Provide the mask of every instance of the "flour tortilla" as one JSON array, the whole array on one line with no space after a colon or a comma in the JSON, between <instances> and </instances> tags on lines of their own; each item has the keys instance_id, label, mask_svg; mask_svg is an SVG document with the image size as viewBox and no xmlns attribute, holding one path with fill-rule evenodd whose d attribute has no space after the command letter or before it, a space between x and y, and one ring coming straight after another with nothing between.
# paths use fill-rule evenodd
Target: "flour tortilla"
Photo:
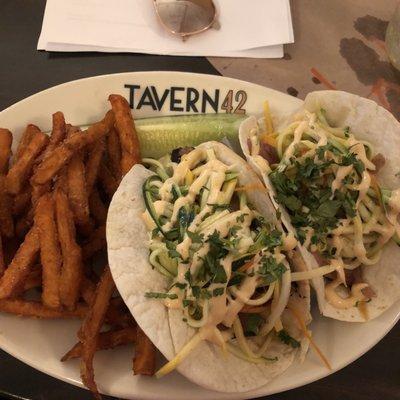
<instances>
[{"instance_id":1,"label":"flour tortilla","mask_svg":"<svg viewBox=\"0 0 400 400\"><path fill-rule=\"evenodd\" d=\"M400 179L394 175L400 171L400 124L392 114L372 101L353 94L340 91L318 91L308 94L300 111L305 109L313 113L321 108L326 110L327 119L332 126L339 127L350 127L352 133L359 139L368 141L373 145L376 153L380 153L386 158L386 163L377 176L380 183L386 188L394 189L400 185ZM383 250L381 259L376 265L361 267L365 281L370 284L376 295L366 306L368 318L375 319L393 304L400 299L400 249L394 242L390 241ZM363 322L366 320L357 307L345 310L336 309L325 301L324 284L323 278L314 278L312 283L317 295L318 303L321 313L325 316L344 321L355 322ZM254 166L265 182L274 205L282 211L282 222L287 228L294 231L287 213L281 206L276 204L274 197L275 191L268 177L260 171L249 151L247 141L251 129L257 129L257 122L255 118L250 118L244 121L240 129L240 140L242 149L250 163ZM314 257L303 246L299 246L299 250L310 269L318 268L318 264ZM291 122L292 116L282 125L285 126Z\"/></svg>"},{"instance_id":2,"label":"flour tortilla","mask_svg":"<svg viewBox=\"0 0 400 400\"><path fill-rule=\"evenodd\" d=\"M182 321L182 312L175 310L168 310L161 301L145 298L145 293L151 291L167 291L168 279L153 269L148 261L149 253L149 234L141 216L145 208L142 193L142 186L147 177L153 174L142 166L136 164L124 178L110 205L107 222L107 237L109 262L112 274L121 295L138 324L167 359L172 359L184 344L196 333ZM225 392L244 392L263 386L290 366L299 352L275 339L266 355L270 357L279 357L278 361L267 364L253 364L229 354L223 354L219 348L207 342L202 342L177 369L183 375L193 382L209 389ZM249 200L257 210L270 220L275 220L275 210L257 177L247 163L226 146L216 142L207 142L198 147L213 148L217 158L227 163L235 165L239 175L240 184L260 186L249 193ZM309 317L309 288L303 286L301 299L294 294L293 301L308 323ZM294 337L301 338L301 334L292 317L285 312L285 327ZM307 348L307 343L303 348L303 353Z\"/></svg>"}]
</instances>

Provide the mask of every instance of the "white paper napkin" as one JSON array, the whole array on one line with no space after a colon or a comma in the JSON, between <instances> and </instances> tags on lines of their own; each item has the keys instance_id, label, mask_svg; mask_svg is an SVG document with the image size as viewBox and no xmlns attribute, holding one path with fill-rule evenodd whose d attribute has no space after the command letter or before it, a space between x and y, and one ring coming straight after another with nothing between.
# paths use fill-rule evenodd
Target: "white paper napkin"
<instances>
[{"instance_id":1,"label":"white paper napkin","mask_svg":"<svg viewBox=\"0 0 400 400\"><path fill-rule=\"evenodd\" d=\"M185 42L165 31L158 22L153 7L152 0L47 0L41 35L38 44L38 50L60 51L137 52L155 54L210 56L259 57L283 57L283 43L293 42L293 33L290 10L289 0L221 0L215 1L219 10L219 21L221 26L219 30L211 29L204 33L191 37Z\"/></svg>"}]
</instances>

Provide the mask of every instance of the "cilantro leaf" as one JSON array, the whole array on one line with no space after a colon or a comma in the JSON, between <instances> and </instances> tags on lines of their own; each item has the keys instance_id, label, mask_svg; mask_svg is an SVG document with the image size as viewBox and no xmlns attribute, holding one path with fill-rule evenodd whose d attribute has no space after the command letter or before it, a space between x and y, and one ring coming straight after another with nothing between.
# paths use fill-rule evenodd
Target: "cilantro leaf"
<instances>
[{"instance_id":1,"label":"cilantro leaf","mask_svg":"<svg viewBox=\"0 0 400 400\"><path fill-rule=\"evenodd\" d=\"M185 283L184 283L177 282L172 285L182 290L184 290L186 288L187 284Z\"/></svg>"},{"instance_id":2,"label":"cilantro leaf","mask_svg":"<svg viewBox=\"0 0 400 400\"><path fill-rule=\"evenodd\" d=\"M269 284L276 281L280 279L287 269L283 263L278 263L273 256L266 256L264 255L261 259L261 265L258 270L258 274L263 278L264 283Z\"/></svg>"},{"instance_id":3,"label":"cilantro leaf","mask_svg":"<svg viewBox=\"0 0 400 400\"><path fill-rule=\"evenodd\" d=\"M207 205L212 207L212 212L214 212L220 210L224 210L229 209L230 204L215 204L207 203Z\"/></svg>"},{"instance_id":4,"label":"cilantro leaf","mask_svg":"<svg viewBox=\"0 0 400 400\"><path fill-rule=\"evenodd\" d=\"M241 272L236 272L229 281L227 286L236 286L240 284L243 280L245 278L246 274Z\"/></svg>"},{"instance_id":5,"label":"cilantro leaf","mask_svg":"<svg viewBox=\"0 0 400 400\"><path fill-rule=\"evenodd\" d=\"M188 235L192 242L193 243L202 243L203 241L204 235L202 234L194 233L196 232L187 231L187 235Z\"/></svg>"},{"instance_id":6,"label":"cilantro leaf","mask_svg":"<svg viewBox=\"0 0 400 400\"><path fill-rule=\"evenodd\" d=\"M212 293L208 290L206 289L202 289L201 292L200 297L204 299L210 299L212 297Z\"/></svg>"},{"instance_id":7,"label":"cilantro leaf","mask_svg":"<svg viewBox=\"0 0 400 400\"><path fill-rule=\"evenodd\" d=\"M179 232L177 228L174 228L164 234L165 238L169 241L173 241L179 238Z\"/></svg>"},{"instance_id":8,"label":"cilantro leaf","mask_svg":"<svg viewBox=\"0 0 400 400\"><path fill-rule=\"evenodd\" d=\"M351 152L349 152L343 156L342 159L341 165L346 166L353 165L354 169L358 172L359 175L361 175L365 169L365 165L362 161L358 159L356 154Z\"/></svg>"},{"instance_id":9,"label":"cilantro leaf","mask_svg":"<svg viewBox=\"0 0 400 400\"><path fill-rule=\"evenodd\" d=\"M228 236L231 236L236 237L237 236L237 232L241 229L241 226L237 225L234 225L229 229Z\"/></svg>"},{"instance_id":10,"label":"cilantro leaf","mask_svg":"<svg viewBox=\"0 0 400 400\"><path fill-rule=\"evenodd\" d=\"M183 298L182 303L183 307L187 307L193 303L193 301L192 300L184 299Z\"/></svg>"},{"instance_id":11,"label":"cilantro leaf","mask_svg":"<svg viewBox=\"0 0 400 400\"><path fill-rule=\"evenodd\" d=\"M174 203L181 195L181 193L179 187L175 184L173 184L172 187L171 191L172 193Z\"/></svg>"},{"instance_id":12,"label":"cilantro leaf","mask_svg":"<svg viewBox=\"0 0 400 400\"><path fill-rule=\"evenodd\" d=\"M200 287L198 286L192 286L191 289L192 289L192 293L195 298L200 298Z\"/></svg>"},{"instance_id":13,"label":"cilantro leaf","mask_svg":"<svg viewBox=\"0 0 400 400\"><path fill-rule=\"evenodd\" d=\"M166 299L168 299L166 298L173 300L178 298L178 295L176 294L169 293L151 292L146 292L145 295L146 298Z\"/></svg>"},{"instance_id":14,"label":"cilantro leaf","mask_svg":"<svg viewBox=\"0 0 400 400\"><path fill-rule=\"evenodd\" d=\"M184 276L185 280L190 284L191 284L191 280L192 281L190 269L189 269L185 272Z\"/></svg>"},{"instance_id":15,"label":"cilantro leaf","mask_svg":"<svg viewBox=\"0 0 400 400\"><path fill-rule=\"evenodd\" d=\"M207 272L210 276L212 281L216 283L227 283L227 276L225 270L221 264L220 265L220 260L224 258L228 254L228 250L226 248L226 241L223 241L220 237L219 232L215 230L207 239L207 243L209 243L210 248L203 260L203 264Z\"/></svg>"},{"instance_id":16,"label":"cilantro leaf","mask_svg":"<svg viewBox=\"0 0 400 400\"><path fill-rule=\"evenodd\" d=\"M275 229L269 232L267 228L263 228L257 235L254 241L254 244L249 248L248 252L253 253L261 249L266 248L272 251L274 248L282 245L282 233Z\"/></svg>"},{"instance_id":17,"label":"cilantro leaf","mask_svg":"<svg viewBox=\"0 0 400 400\"><path fill-rule=\"evenodd\" d=\"M203 316L202 309L200 307L196 307L192 315L192 317L196 320L200 320Z\"/></svg>"},{"instance_id":18,"label":"cilantro leaf","mask_svg":"<svg viewBox=\"0 0 400 400\"><path fill-rule=\"evenodd\" d=\"M222 265L218 264L216 267L215 276L214 274L213 282L216 283L226 283L227 281L227 276L225 270Z\"/></svg>"},{"instance_id":19,"label":"cilantro leaf","mask_svg":"<svg viewBox=\"0 0 400 400\"><path fill-rule=\"evenodd\" d=\"M317 217L326 218L331 218L335 217L336 213L337 213L342 203L338 200L329 200L320 204L316 211L315 210L315 214Z\"/></svg>"},{"instance_id":20,"label":"cilantro leaf","mask_svg":"<svg viewBox=\"0 0 400 400\"><path fill-rule=\"evenodd\" d=\"M181 257L180 253L176 250L176 246L173 242L166 240L166 242L165 243L168 250L168 253L169 257L174 258L179 258Z\"/></svg>"},{"instance_id":21,"label":"cilantro leaf","mask_svg":"<svg viewBox=\"0 0 400 400\"><path fill-rule=\"evenodd\" d=\"M294 195L290 195L288 196L281 193L278 193L277 197L277 201L285 206L290 210L292 211L296 211L300 209L302 205L300 200L296 197Z\"/></svg>"},{"instance_id":22,"label":"cilantro leaf","mask_svg":"<svg viewBox=\"0 0 400 400\"><path fill-rule=\"evenodd\" d=\"M188 186L186 185L178 187L180 188L181 194L182 196L186 196L188 194L189 190Z\"/></svg>"},{"instance_id":23,"label":"cilantro leaf","mask_svg":"<svg viewBox=\"0 0 400 400\"><path fill-rule=\"evenodd\" d=\"M244 213L240 215L236 218L236 222L241 223L243 223L245 219L246 216L248 216L248 213Z\"/></svg>"},{"instance_id":24,"label":"cilantro leaf","mask_svg":"<svg viewBox=\"0 0 400 400\"><path fill-rule=\"evenodd\" d=\"M179 235L181 241L182 240L183 240L184 235L188 227L189 223L189 214L186 208L187 207L181 207L178 212Z\"/></svg>"},{"instance_id":25,"label":"cilantro leaf","mask_svg":"<svg viewBox=\"0 0 400 400\"><path fill-rule=\"evenodd\" d=\"M273 171L269 176L275 188L277 189L278 193L295 193L298 189L298 188L295 182L287 177L284 173L277 170Z\"/></svg>"},{"instance_id":26,"label":"cilantro leaf","mask_svg":"<svg viewBox=\"0 0 400 400\"><path fill-rule=\"evenodd\" d=\"M258 334L260 326L264 321L264 319L258 314L249 314L245 319L245 323L244 330L245 336L255 336Z\"/></svg>"},{"instance_id":27,"label":"cilantro leaf","mask_svg":"<svg viewBox=\"0 0 400 400\"><path fill-rule=\"evenodd\" d=\"M256 216L258 217L253 218L250 226L251 230L257 230L263 228L266 224L265 218L261 216Z\"/></svg>"},{"instance_id":28,"label":"cilantro leaf","mask_svg":"<svg viewBox=\"0 0 400 400\"><path fill-rule=\"evenodd\" d=\"M287 345L289 345L293 348L299 348L300 346L300 342L295 339L291 336L290 336L286 330L283 329L278 332L278 337L281 341Z\"/></svg>"},{"instance_id":29,"label":"cilantro leaf","mask_svg":"<svg viewBox=\"0 0 400 400\"><path fill-rule=\"evenodd\" d=\"M157 237L160 232L160 229L157 227L153 229L151 234L151 238L153 239Z\"/></svg>"},{"instance_id":30,"label":"cilantro leaf","mask_svg":"<svg viewBox=\"0 0 400 400\"><path fill-rule=\"evenodd\" d=\"M212 294L214 297L219 296L224 294L225 289L222 287L218 288L215 288L212 293Z\"/></svg>"},{"instance_id":31,"label":"cilantro leaf","mask_svg":"<svg viewBox=\"0 0 400 400\"><path fill-rule=\"evenodd\" d=\"M306 233L301 229L297 229L296 232L297 239L299 240L300 244L304 244L304 243L306 239Z\"/></svg>"},{"instance_id":32,"label":"cilantro leaf","mask_svg":"<svg viewBox=\"0 0 400 400\"><path fill-rule=\"evenodd\" d=\"M336 147L331 143L327 143L326 145L318 147L316 150L316 154L317 154L319 160L323 160L325 157L325 152L329 151L330 152L335 155L342 155L342 152Z\"/></svg>"}]
</instances>

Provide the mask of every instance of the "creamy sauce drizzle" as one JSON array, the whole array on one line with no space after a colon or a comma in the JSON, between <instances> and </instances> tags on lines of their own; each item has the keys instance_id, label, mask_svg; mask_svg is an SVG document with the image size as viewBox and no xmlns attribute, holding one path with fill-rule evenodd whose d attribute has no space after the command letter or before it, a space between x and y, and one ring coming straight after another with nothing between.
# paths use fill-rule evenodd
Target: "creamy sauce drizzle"
<instances>
[{"instance_id":1,"label":"creamy sauce drizzle","mask_svg":"<svg viewBox=\"0 0 400 400\"><path fill-rule=\"evenodd\" d=\"M368 287L368 284L362 283L353 284L351 288L350 294L348 297L344 298L339 295L336 290L342 283L341 279L337 279L332 282L327 284L325 288L325 295L328 302L336 308L341 309L348 309L356 306L359 301L365 301L368 299L362 294L362 289Z\"/></svg>"}]
</instances>

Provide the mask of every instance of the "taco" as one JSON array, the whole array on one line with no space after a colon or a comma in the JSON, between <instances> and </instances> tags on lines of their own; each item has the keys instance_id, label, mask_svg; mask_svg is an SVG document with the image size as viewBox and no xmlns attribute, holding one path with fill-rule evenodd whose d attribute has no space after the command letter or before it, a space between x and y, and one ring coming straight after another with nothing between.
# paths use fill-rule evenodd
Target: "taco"
<instances>
[{"instance_id":1,"label":"taco","mask_svg":"<svg viewBox=\"0 0 400 400\"><path fill-rule=\"evenodd\" d=\"M399 186L400 154L400 124L390 113L372 101L348 93L337 91L321 91L309 94L300 110L274 132L266 128L272 124L251 117L242 123L239 134L241 146L249 162L264 180L272 202L281 213L281 220L288 230L294 232L299 243L298 248L309 269L313 270L312 283L315 289L320 310L326 316L345 321L363 321L377 317L400 298L399 230L400 194Z\"/></svg>"},{"instance_id":2,"label":"taco","mask_svg":"<svg viewBox=\"0 0 400 400\"><path fill-rule=\"evenodd\" d=\"M307 350L309 333L306 326L310 323L310 289L304 274L308 274L300 257L293 250L296 244L293 234L284 231L276 217L276 212L260 180L244 160L223 144L215 142L206 142L193 149L179 149L159 160L142 159L149 169L138 164L125 176L110 205L107 223L108 256L111 270L118 289L138 324L169 362L157 372L158 378L175 369L192 381L209 389L226 392L244 392L264 385L288 368L296 358L302 358Z\"/></svg>"}]
</instances>

